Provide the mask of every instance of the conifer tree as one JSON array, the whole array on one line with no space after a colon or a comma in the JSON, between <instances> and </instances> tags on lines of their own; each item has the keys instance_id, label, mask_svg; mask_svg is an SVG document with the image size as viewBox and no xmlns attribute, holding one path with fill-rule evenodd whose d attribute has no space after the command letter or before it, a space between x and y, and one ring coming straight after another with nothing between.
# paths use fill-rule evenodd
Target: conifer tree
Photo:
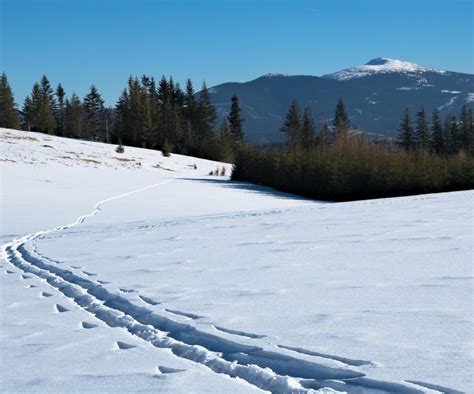
<instances>
[{"instance_id":1,"label":"conifer tree","mask_svg":"<svg viewBox=\"0 0 474 394\"><path fill-rule=\"evenodd\" d=\"M209 91L205 82L203 83L198 104L198 127L198 131L201 137L208 135L214 131L217 117L216 110L214 106L212 105Z\"/></svg>"},{"instance_id":2,"label":"conifer tree","mask_svg":"<svg viewBox=\"0 0 474 394\"><path fill-rule=\"evenodd\" d=\"M306 106L303 113L303 120L301 140L302 147L307 150L312 148L314 144L314 136L315 132L314 121L310 109Z\"/></svg>"},{"instance_id":3,"label":"conifer tree","mask_svg":"<svg viewBox=\"0 0 474 394\"><path fill-rule=\"evenodd\" d=\"M73 93L70 100L66 100L66 121L65 134L70 137L76 138L80 138L80 139L85 137L85 130L86 122L84 109L81 102L80 98L74 93Z\"/></svg>"},{"instance_id":4,"label":"conifer tree","mask_svg":"<svg viewBox=\"0 0 474 394\"><path fill-rule=\"evenodd\" d=\"M197 104L195 98L195 94L192 82L189 78L186 83L186 89L184 97L183 111L185 124L186 138L188 144L193 144L194 135L193 131L196 129L197 121L196 123L197 108Z\"/></svg>"},{"instance_id":5,"label":"conifer tree","mask_svg":"<svg viewBox=\"0 0 474 394\"><path fill-rule=\"evenodd\" d=\"M454 154L458 152L461 147L461 135L459 131L458 124L456 116L452 114L448 114L445 119L444 126L444 134L446 138L446 145L445 149L446 153L450 154Z\"/></svg>"},{"instance_id":6,"label":"conifer tree","mask_svg":"<svg viewBox=\"0 0 474 394\"><path fill-rule=\"evenodd\" d=\"M462 149L467 152L471 152L473 148L474 137L473 134L474 132L472 128L472 111L470 114L467 108L464 104L461 110L460 121L461 130L460 131L460 136Z\"/></svg>"},{"instance_id":7,"label":"conifer tree","mask_svg":"<svg viewBox=\"0 0 474 394\"><path fill-rule=\"evenodd\" d=\"M95 85L91 85L89 93L85 97L83 103L84 108L87 127L87 133L89 138L95 141L104 140L105 127L104 106L104 101L102 98Z\"/></svg>"},{"instance_id":8,"label":"conifer tree","mask_svg":"<svg viewBox=\"0 0 474 394\"><path fill-rule=\"evenodd\" d=\"M403 149L407 150L411 150L415 147L414 140L413 129L410 114L408 108L405 110L405 114L401 121L400 128L400 133L398 139L398 143Z\"/></svg>"},{"instance_id":9,"label":"conifer tree","mask_svg":"<svg viewBox=\"0 0 474 394\"><path fill-rule=\"evenodd\" d=\"M40 131L39 127L40 105L41 107L42 95L41 90L39 84L36 82L33 86L32 90L31 95L26 98L23 105L24 121L25 123L24 128L29 131Z\"/></svg>"},{"instance_id":10,"label":"conifer tree","mask_svg":"<svg viewBox=\"0 0 474 394\"><path fill-rule=\"evenodd\" d=\"M37 131L43 132L47 132L50 134L54 134L56 127L56 121L54 115L56 104L53 91L49 82L49 81L44 74L40 81L39 90L39 102L40 103L36 104L37 99L35 96L32 100L34 104L35 109L37 112L37 126L36 124Z\"/></svg>"},{"instance_id":11,"label":"conifer tree","mask_svg":"<svg viewBox=\"0 0 474 394\"><path fill-rule=\"evenodd\" d=\"M281 129L282 132L286 133L287 137L287 145L289 150L293 150L300 147L301 143L301 123L300 112L296 100L293 100L286 116L286 119Z\"/></svg>"},{"instance_id":12,"label":"conifer tree","mask_svg":"<svg viewBox=\"0 0 474 394\"><path fill-rule=\"evenodd\" d=\"M127 90L128 89L124 89L117 102L115 108L115 115L116 119L115 130L116 139L121 142L128 145L132 145L131 137L129 132L130 130L128 120L129 122L129 96Z\"/></svg>"},{"instance_id":13,"label":"conifer tree","mask_svg":"<svg viewBox=\"0 0 474 394\"><path fill-rule=\"evenodd\" d=\"M443 127L442 127L439 115L439 110L435 109L432 115L432 124L431 129L432 133L431 142L431 147L432 151L438 154L442 154L445 149L445 144L443 132Z\"/></svg>"},{"instance_id":14,"label":"conifer tree","mask_svg":"<svg viewBox=\"0 0 474 394\"><path fill-rule=\"evenodd\" d=\"M57 135L64 135L65 131L66 115L66 111L65 92L61 84L58 84L56 91L57 102L56 113L54 114L56 122L57 128Z\"/></svg>"},{"instance_id":15,"label":"conifer tree","mask_svg":"<svg viewBox=\"0 0 474 394\"><path fill-rule=\"evenodd\" d=\"M232 138L228 124L227 120L223 118L219 132L219 146L220 152L219 157L219 161L230 162L232 161Z\"/></svg>"},{"instance_id":16,"label":"conifer tree","mask_svg":"<svg viewBox=\"0 0 474 394\"><path fill-rule=\"evenodd\" d=\"M231 99L231 108L230 113L227 119L228 119L231 138L232 136L233 141L237 143L243 141L244 136L243 127L242 125L244 120L241 117L240 112L241 114L241 109L240 109L238 97L234 94Z\"/></svg>"},{"instance_id":17,"label":"conifer tree","mask_svg":"<svg viewBox=\"0 0 474 394\"><path fill-rule=\"evenodd\" d=\"M422 105L421 110L417 112L416 117L417 118L415 136L414 134L415 145L418 149L425 150L429 148L430 142L430 137L428 121L427 122L426 113L424 108Z\"/></svg>"},{"instance_id":18,"label":"conifer tree","mask_svg":"<svg viewBox=\"0 0 474 394\"><path fill-rule=\"evenodd\" d=\"M2 73L0 80L0 127L10 128L15 129L19 129L19 120L14 100L14 96L5 73Z\"/></svg>"},{"instance_id":19,"label":"conifer tree","mask_svg":"<svg viewBox=\"0 0 474 394\"><path fill-rule=\"evenodd\" d=\"M336 108L334 118L333 124L334 128L334 139L345 138L349 130L349 119L342 98L339 98Z\"/></svg>"},{"instance_id":20,"label":"conifer tree","mask_svg":"<svg viewBox=\"0 0 474 394\"><path fill-rule=\"evenodd\" d=\"M318 143L321 147L324 150L329 143L329 135L330 131L327 122L322 122L320 129L318 140Z\"/></svg>"}]
</instances>

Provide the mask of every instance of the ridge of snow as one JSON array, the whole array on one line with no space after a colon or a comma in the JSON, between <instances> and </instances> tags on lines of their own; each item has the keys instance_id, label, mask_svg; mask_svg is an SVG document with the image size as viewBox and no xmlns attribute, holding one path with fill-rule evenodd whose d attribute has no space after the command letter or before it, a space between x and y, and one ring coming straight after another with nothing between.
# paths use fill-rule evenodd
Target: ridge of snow
<instances>
[{"instance_id":1,"label":"ridge of snow","mask_svg":"<svg viewBox=\"0 0 474 394\"><path fill-rule=\"evenodd\" d=\"M447 73L446 71L418 65L414 63L388 58L379 57L371 60L364 65L344 69L334 73L324 75L323 77L341 81L364 77L369 75L391 73L415 74L419 74L427 72L433 72L441 74Z\"/></svg>"}]
</instances>

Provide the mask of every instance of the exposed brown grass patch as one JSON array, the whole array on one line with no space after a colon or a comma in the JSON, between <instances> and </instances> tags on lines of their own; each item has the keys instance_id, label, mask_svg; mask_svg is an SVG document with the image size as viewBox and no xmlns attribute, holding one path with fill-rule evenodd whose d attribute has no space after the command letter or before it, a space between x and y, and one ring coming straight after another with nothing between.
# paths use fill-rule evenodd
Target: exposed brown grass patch
<instances>
[{"instance_id":1,"label":"exposed brown grass patch","mask_svg":"<svg viewBox=\"0 0 474 394\"><path fill-rule=\"evenodd\" d=\"M27 136L20 136L9 133L5 133L3 136L4 138L18 140L39 141L38 140L38 139L33 137Z\"/></svg>"},{"instance_id":2,"label":"exposed brown grass patch","mask_svg":"<svg viewBox=\"0 0 474 394\"><path fill-rule=\"evenodd\" d=\"M80 159L83 161L87 163L94 164L100 164L98 165L102 164L102 162L92 159Z\"/></svg>"},{"instance_id":3,"label":"exposed brown grass patch","mask_svg":"<svg viewBox=\"0 0 474 394\"><path fill-rule=\"evenodd\" d=\"M122 162L131 162L136 160L134 159L122 158L116 157L112 157L112 158Z\"/></svg>"}]
</instances>

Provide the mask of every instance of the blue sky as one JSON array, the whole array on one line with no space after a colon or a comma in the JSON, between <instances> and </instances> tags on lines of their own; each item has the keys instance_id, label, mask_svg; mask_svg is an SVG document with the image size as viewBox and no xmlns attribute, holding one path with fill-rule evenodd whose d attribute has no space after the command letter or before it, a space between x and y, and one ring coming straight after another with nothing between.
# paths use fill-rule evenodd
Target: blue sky
<instances>
[{"instance_id":1,"label":"blue sky","mask_svg":"<svg viewBox=\"0 0 474 394\"><path fill-rule=\"evenodd\" d=\"M411 61L416 63L455 71L473 73L473 0L274 0L193 0L1 0L1 69L7 73L19 105L30 91L33 83L45 73L54 85L61 81L68 94L74 91L83 97L92 83L96 85L110 106L114 104L129 75L171 75L182 84L189 76L198 88L204 79L210 86L229 81L247 81L269 72L320 75L347 67L366 63L370 59L381 56Z\"/></svg>"}]
</instances>

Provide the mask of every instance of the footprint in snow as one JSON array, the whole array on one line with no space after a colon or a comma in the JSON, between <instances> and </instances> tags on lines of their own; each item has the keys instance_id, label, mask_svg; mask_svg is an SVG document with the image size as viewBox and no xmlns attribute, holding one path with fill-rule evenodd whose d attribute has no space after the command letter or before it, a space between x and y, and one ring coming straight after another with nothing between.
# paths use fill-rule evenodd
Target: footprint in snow
<instances>
[{"instance_id":1,"label":"footprint in snow","mask_svg":"<svg viewBox=\"0 0 474 394\"><path fill-rule=\"evenodd\" d=\"M60 313L63 313L69 311L69 309L68 309L63 306L59 304L56 304L55 307L56 311Z\"/></svg>"},{"instance_id":2,"label":"footprint in snow","mask_svg":"<svg viewBox=\"0 0 474 394\"><path fill-rule=\"evenodd\" d=\"M39 286L34 285L30 285L26 288L36 288Z\"/></svg>"},{"instance_id":3,"label":"footprint in snow","mask_svg":"<svg viewBox=\"0 0 474 394\"><path fill-rule=\"evenodd\" d=\"M100 280L96 281L100 284L104 285L105 284L110 284L111 282Z\"/></svg>"},{"instance_id":4,"label":"footprint in snow","mask_svg":"<svg viewBox=\"0 0 474 394\"><path fill-rule=\"evenodd\" d=\"M126 293L132 293L137 291L132 289L131 289L119 288L120 291Z\"/></svg>"},{"instance_id":5,"label":"footprint in snow","mask_svg":"<svg viewBox=\"0 0 474 394\"><path fill-rule=\"evenodd\" d=\"M163 366L157 366L157 369L160 374L170 374L175 373L184 372L187 370L183 369L179 369Z\"/></svg>"},{"instance_id":6,"label":"footprint in snow","mask_svg":"<svg viewBox=\"0 0 474 394\"><path fill-rule=\"evenodd\" d=\"M119 341L118 342L117 340L116 345L119 350L125 350L137 347L134 345Z\"/></svg>"},{"instance_id":7,"label":"footprint in snow","mask_svg":"<svg viewBox=\"0 0 474 394\"><path fill-rule=\"evenodd\" d=\"M22 276L21 274L21 278L24 280L32 278L31 277L31 276L24 274Z\"/></svg>"},{"instance_id":8,"label":"footprint in snow","mask_svg":"<svg viewBox=\"0 0 474 394\"><path fill-rule=\"evenodd\" d=\"M90 329L97 328L98 326L98 325L86 322L82 322L81 325L82 328L86 329Z\"/></svg>"},{"instance_id":9,"label":"footprint in snow","mask_svg":"<svg viewBox=\"0 0 474 394\"><path fill-rule=\"evenodd\" d=\"M97 274L86 271L82 271L85 275L90 276L97 276Z\"/></svg>"},{"instance_id":10,"label":"footprint in snow","mask_svg":"<svg viewBox=\"0 0 474 394\"><path fill-rule=\"evenodd\" d=\"M84 267L79 266L71 266L71 268L76 269L80 269Z\"/></svg>"},{"instance_id":11,"label":"footprint in snow","mask_svg":"<svg viewBox=\"0 0 474 394\"><path fill-rule=\"evenodd\" d=\"M155 301L152 299L145 296L143 296L139 295L139 298L146 303L152 305L156 305L160 304L159 302Z\"/></svg>"},{"instance_id":12,"label":"footprint in snow","mask_svg":"<svg viewBox=\"0 0 474 394\"><path fill-rule=\"evenodd\" d=\"M14 271L6 270L6 272L5 270L6 274L14 274L15 272Z\"/></svg>"},{"instance_id":13,"label":"footprint in snow","mask_svg":"<svg viewBox=\"0 0 474 394\"><path fill-rule=\"evenodd\" d=\"M53 295L53 294L46 292L42 292L41 295L43 297L52 297Z\"/></svg>"},{"instance_id":14,"label":"footprint in snow","mask_svg":"<svg viewBox=\"0 0 474 394\"><path fill-rule=\"evenodd\" d=\"M165 311L176 315L183 316L187 318L195 320L198 319L205 317L203 316L202 316L186 312L182 312L177 310L165 309Z\"/></svg>"}]
</instances>

